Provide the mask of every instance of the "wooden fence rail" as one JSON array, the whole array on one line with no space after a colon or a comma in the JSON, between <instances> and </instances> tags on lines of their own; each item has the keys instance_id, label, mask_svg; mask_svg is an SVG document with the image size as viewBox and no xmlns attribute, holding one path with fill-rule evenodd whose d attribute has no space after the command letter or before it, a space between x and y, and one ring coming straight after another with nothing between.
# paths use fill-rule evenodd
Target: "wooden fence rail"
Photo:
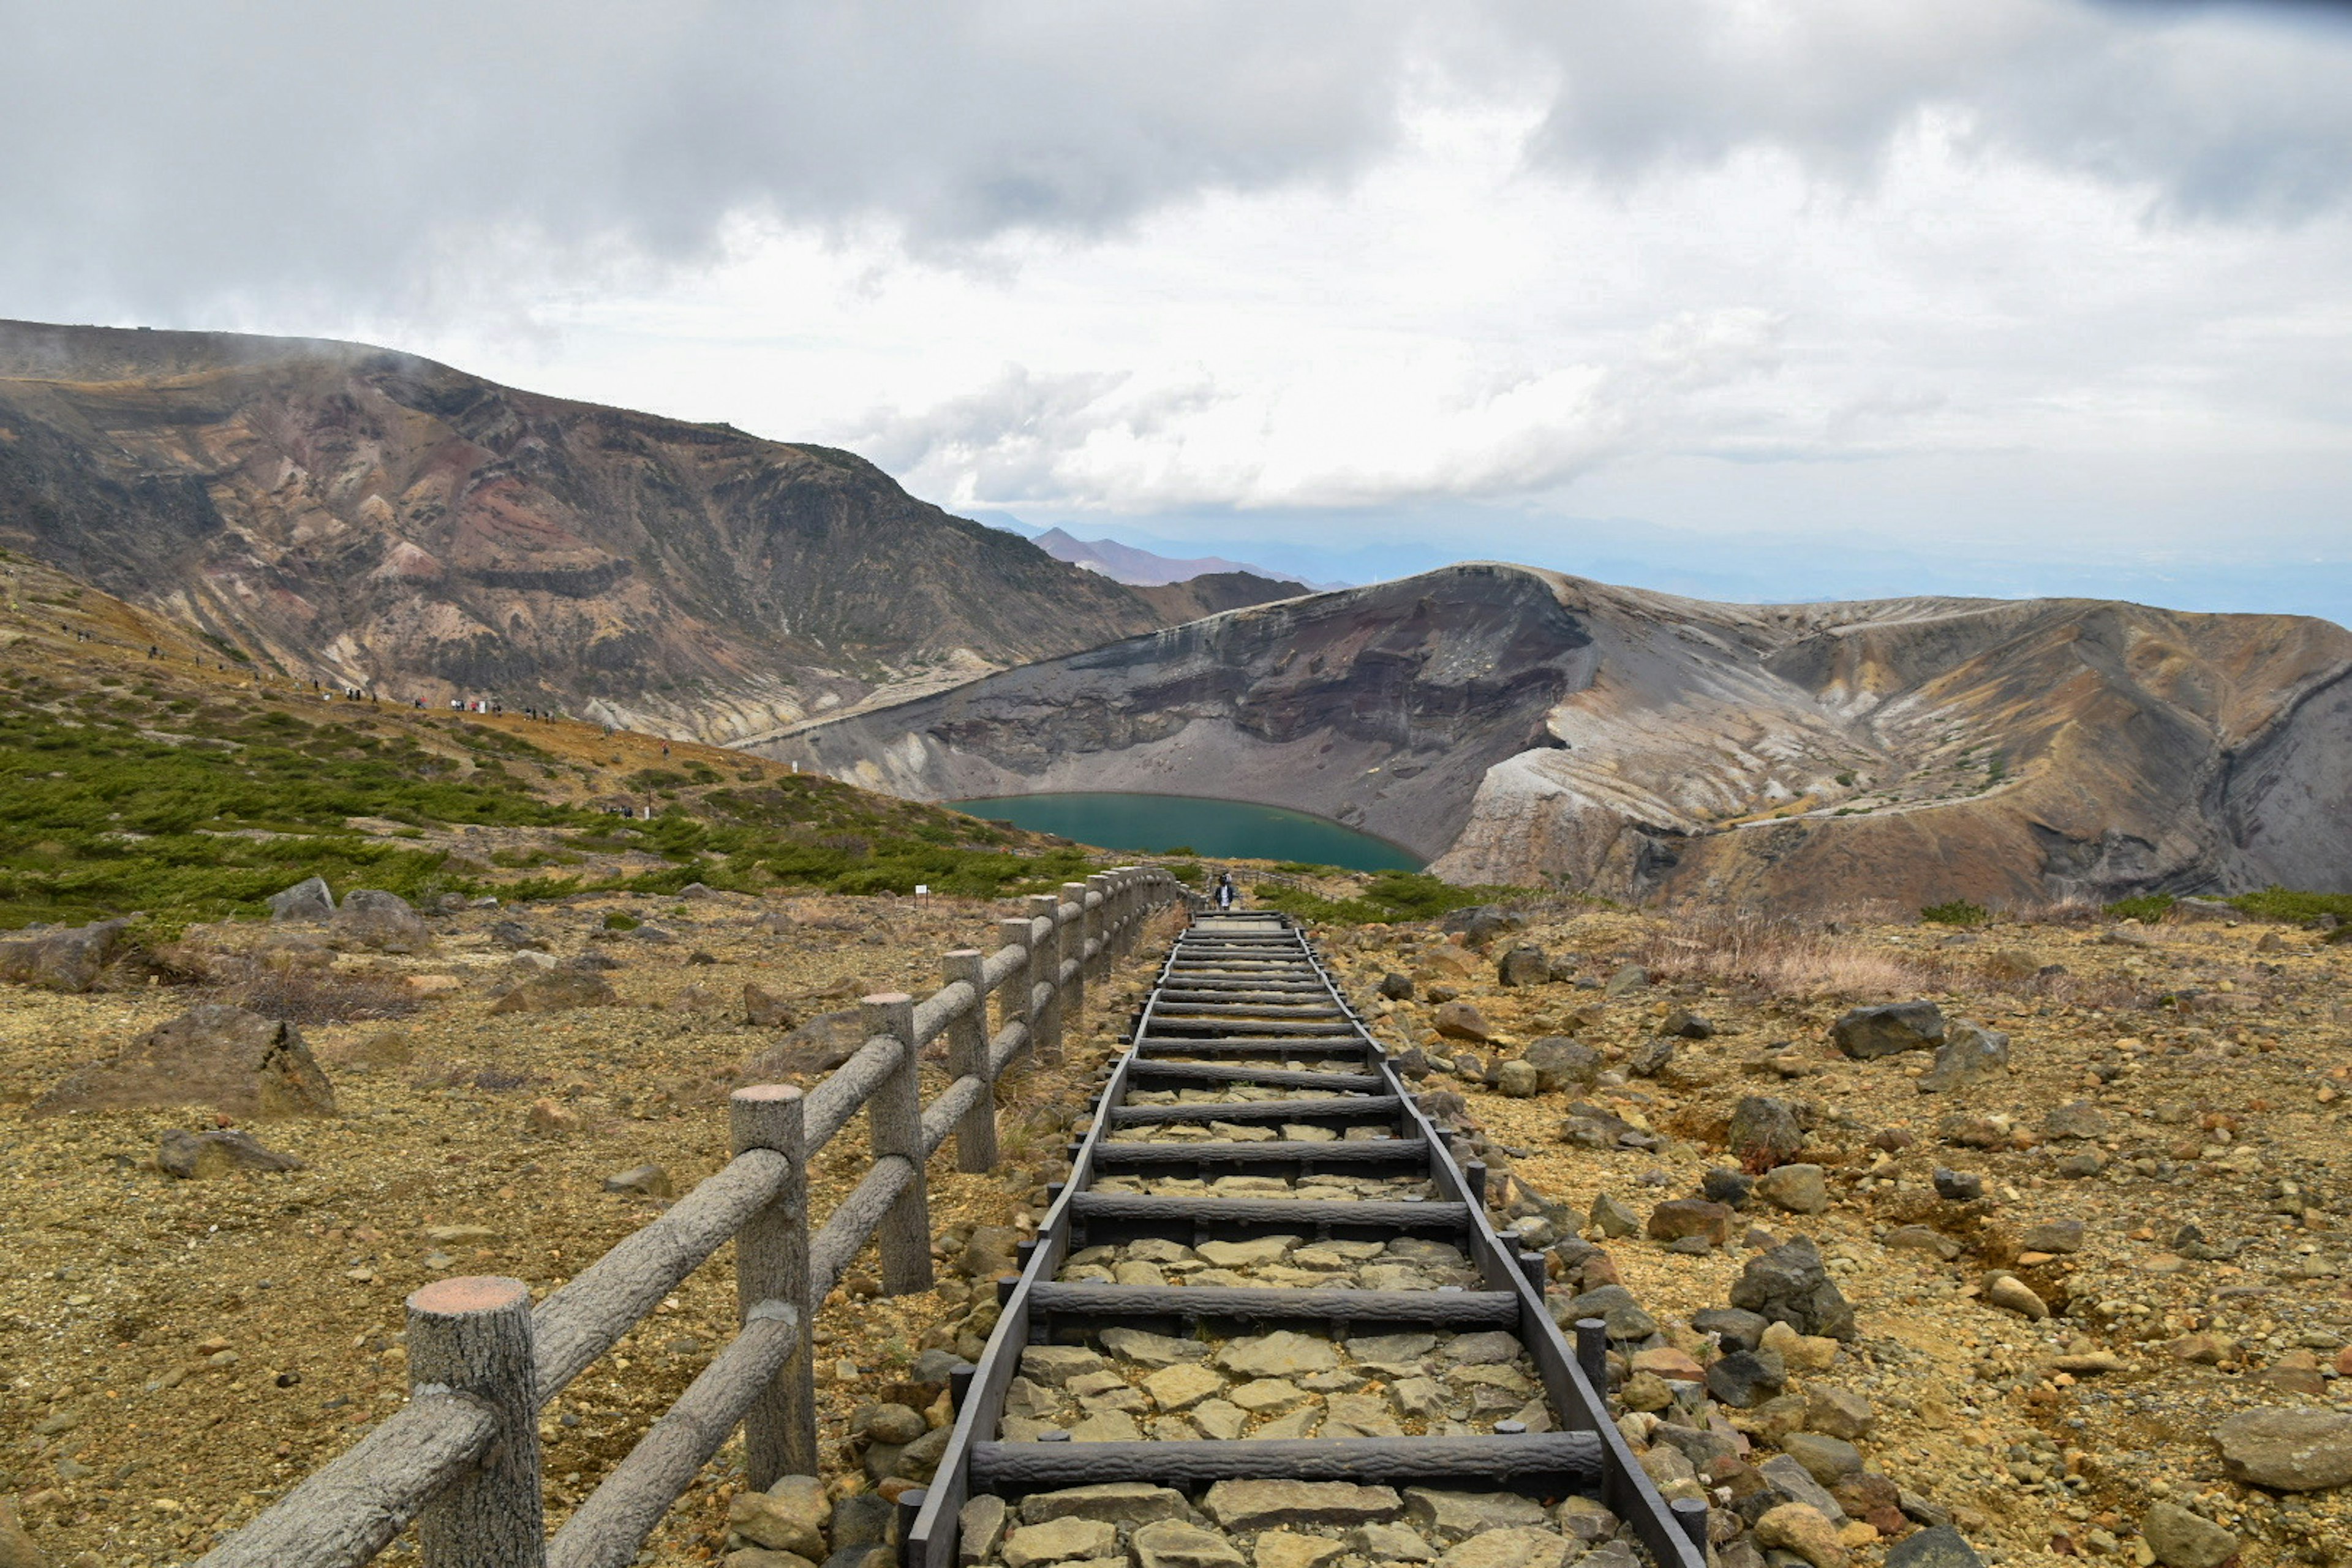
<instances>
[{"instance_id":1,"label":"wooden fence rail","mask_svg":"<svg viewBox=\"0 0 2352 1568\"><path fill-rule=\"evenodd\" d=\"M647 1535L739 1424L744 1429L749 1484L762 1489L784 1474L816 1474L818 1450L809 1326L817 1309L868 1240L877 1242L885 1290L898 1294L932 1284L926 1165L952 1136L960 1170L986 1171L996 1163L994 1083L1018 1056L1059 1061L1065 1025L1082 1025L1087 984L1132 945L1144 919L1187 895L1165 871L1123 867L1030 899L1026 916L1000 921L997 951L956 950L944 957L942 987L919 1002L900 993L864 999L865 1044L814 1090L764 1084L736 1090L730 1101L730 1163L533 1308L523 1282L488 1276L439 1279L407 1300L411 1398L402 1409L200 1559L200 1568L357 1568L415 1522L425 1568L625 1568ZM730 1239L735 1240L740 1331L551 1539L542 1526L538 1413ZM807 1163L863 1109L867 1111L872 1166L812 1236ZM944 1035L950 1084L926 1108L917 1074L924 1048ZM989 995L997 996L996 1028L989 1030Z\"/></svg>"}]
</instances>

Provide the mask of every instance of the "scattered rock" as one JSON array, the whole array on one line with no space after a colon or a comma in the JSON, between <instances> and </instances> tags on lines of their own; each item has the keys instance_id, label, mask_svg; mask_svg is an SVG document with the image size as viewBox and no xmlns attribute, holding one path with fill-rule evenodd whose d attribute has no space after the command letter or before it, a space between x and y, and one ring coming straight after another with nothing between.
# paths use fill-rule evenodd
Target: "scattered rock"
<instances>
[{"instance_id":1,"label":"scattered rock","mask_svg":"<svg viewBox=\"0 0 2352 1568\"><path fill-rule=\"evenodd\" d=\"M1651 1239L1669 1242L1690 1237L1701 1237L1715 1247L1729 1245L1732 1211L1724 1205L1701 1199L1679 1199L1664 1202L1652 1210L1646 1231Z\"/></svg>"},{"instance_id":2,"label":"scattered rock","mask_svg":"<svg viewBox=\"0 0 2352 1568\"><path fill-rule=\"evenodd\" d=\"M2214 1433L2227 1473L2234 1479L2288 1492L2329 1489L2352 1485L2352 1416L2324 1409L2275 1407L2242 1412L2223 1421Z\"/></svg>"},{"instance_id":3,"label":"scattered rock","mask_svg":"<svg viewBox=\"0 0 2352 1568\"><path fill-rule=\"evenodd\" d=\"M1543 984L1550 980L1551 962L1539 947L1523 944L1511 948L1496 963L1497 981L1506 987L1519 987Z\"/></svg>"},{"instance_id":4,"label":"scattered rock","mask_svg":"<svg viewBox=\"0 0 2352 1568\"><path fill-rule=\"evenodd\" d=\"M314 876L267 898L272 923L322 923L331 920L336 910L330 886L322 877Z\"/></svg>"},{"instance_id":5,"label":"scattered rock","mask_svg":"<svg viewBox=\"0 0 2352 1568\"><path fill-rule=\"evenodd\" d=\"M1846 1568L1850 1554L1841 1540L1836 1525L1817 1510L1803 1503L1783 1503L1764 1512L1755 1522L1755 1535L1759 1545L1791 1552L1816 1568Z\"/></svg>"},{"instance_id":6,"label":"scattered rock","mask_svg":"<svg viewBox=\"0 0 2352 1568\"><path fill-rule=\"evenodd\" d=\"M1981 1199L1983 1194L1982 1177L1977 1174L1938 1167L1932 1172L1932 1183L1939 1198L1954 1202L1972 1202Z\"/></svg>"},{"instance_id":7,"label":"scattered rock","mask_svg":"<svg viewBox=\"0 0 2352 1568\"><path fill-rule=\"evenodd\" d=\"M2156 1501L2142 1517L2139 1532L2164 1568L2219 1568L2240 1550L2236 1534L2170 1501Z\"/></svg>"},{"instance_id":8,"label":"scattered rock","mask_svg":"<svg viewBox=\"0 0 2352 1568\"><path fill-rule=\"evenodd\" d=\"M750 1491L737 1494L729 1503L729 1528L757 1546L773 1551L794 1553L812 1562L823 1562L828 1553L824 1532L832 1510L821 1480L810 1476L788 1476L779 1479L766 1492Z\"/></svg>"},{"instance_id":9,"label":"scattered rock","mask_svg":"<svg viewBox=\"0 0 2352 1568\"><path fill-rule=\"evenodd\" d=\"M1748 1170L1762 1171L1792 1160L1803 1146L1804 1133L1788 1102L1771 1097L1751 1096L1738 1100L1730 1118L1727 1137L1729 1151Z\"/></svg>"},{"instance_id":10,"label":"scattered rock","mask_svg":"<svg viewBox=\"0 0 2352 1568\"><path fill-rule=\"evenodd\" d=\"M2011 1274L2000 1273L1990 1278L1984 1286L1983 1298L1989 1304L2037 1321L2049 1317L2049 1309L2042 1298L2022 1281Z\"/></svg>"},{"instance_id":11,"label":"scattered rock","mask_svg":"<svg viewBox=\"0 0 2352 1568\"><path fill-rule=\"evenodd\" d=\"M76 1110L152 1105L203 1104L237 1118L335 1114L334 1089L293 1025L226 1005L206 1003L138 1037L121 1055L72 1072L29 1109L37 1116Z\"/></svg>"},{"instance_id":12,"label":"scattered rock","mask_svg":"<svg viewBox=\"0 0 2352 1568\"><path fill-rule=\"evenodd\" d=\"M1823 1167L1811 1163L1789 1163L1770 1169L1756 1181L1755 1193L1784 1211L1808 1215L1822 1213L1831 1205Z\"/></svg>"},{"instance_id":13,"label":"scattered rock","mask_svg":"<svg viewBox=\"0 0 2352 1568\"><path fill-rule=\"evenodd\" d=\"M676 1190L670 1175L664 1167L656 1163L646 1163L608 1176L602 1182L603 1190L614 1193L632 1193L664 1200L675 1198Z\"/></svg>"},{"instance_id":14,"label":"scattered rock","mask_svg":"<svg viewBox=\"0 0 2352 1568\"><path fill-rule=\"evenodd\" d=\"M1851 1341L1856 1335L1854 1310L1829 1278L1816 1246L1809 1237L1800 1237L1749 1259L1730 1292L1731 1305L1756 1312L1772 1321L1786 1323L1799 1333Z\"/></svg>"},{"instance_id":15,"label":"scattered rock","mask_svg":"<svg viewBox=\"0 0 2352 1568\"><path fill-rule=\"evenodd\" d=\"M2023 1250L2054 1254L2070 1254L2079 1251L2084 1239L2085 1226L2079 1219L2045 1221L2027 1226L2019 1237L2019 1244Z\"/></svg>"},{"instance_id":16,"label":"scattered rock","mask_svg":"<svg viewBox=\"0 0 2352 1568\"><path fill-rule=\"evenodd\" d=\"M2011 1063L2009 1036L1961 1019L1948 1024L1943 1043L1937 1047L1931 1067L1916 1081L1919 1092L1942 1092L1972 1084L2006 1073Z\"/></svg>"},{"instance_id":17,"label":"scattered rock","mask_svg":"<svg viewBox=\"0 0 2352 1568\"><path fill-rule=\"evenodd\" d=\"M1611 998L1619 998L1647 987L1651 982L1650 973L1642 966L1629 963L1622 966L1613 973L1604 987L1604 995Z\"/></svg>"},{"instance_id":18,"label":"scattered rock","mask_svg":"<svg viewBox=\"0 0 2352 1568\"><path fill-rule=\"evenodd\" d=\"M1588 1222L1608 1237L1616 1238L1635 1235L1641 1230L1641 1221L1633 1210L1610 1194L1601 1194L1595 1196L1589 1210Z\"/></svg>"},{"instance_id":19,"label":"scattered rock","mask_svg":"<svg viewBox=\"0 0 2352 1568\"><path fill-rule=\"evenodd\" d=\"M1627 1062L1625 1070L1630 1077L1654 1078L1664 1072L1671 1065L1676 1049L1676 1041L1670 1037L1655 1037L1646 1041L1637 1048Z\"/></svg>"},{"instance_id":20,"label":"scattered rock","mask_svg":"<svg viewBox=\"0 0 2352 1568\"><path fill-rule=\"evenodd\" d=\"M1513 1059L1502 1063L1496 1072L1496 1087L1498 1092L1508 1098L1531 1098L1540 1091L1540 1076L1538 1070L1522 1059Z\"/></svg>"},{"instance_id":21,"label":"scattered rock","mask_svg":"<svg viewBox=\"0 0 2352 1568\"><path fill-rule=\"evenodd\" d=\"M430 931L407 900L385 890L360 889L349 891L330 922L330 938L340 945L362 947L391 952L422 952L431 946Z\"/></svg>"},{"instance_id":22,"label":"scattered rock","mask_svg":"<svg viewBox=\"0 0 2352 1568\"><path fill-rule=\"evenodd\" d=\"M1701 1179L1701 1195L1710 1201L1723 1204L1736 1210L1744 1207L1755 1190L1756 1179L1741 1172L1717 1167L1704 1173Z\"/></svg>"},{"instance_id":23,"label":"scattered rock","mask_svg":"<svg viewBox=\"0 0 2352 1568\"><path fill-rule=\"evenodd\" d=\"M1520 928L1525 922L1522 918L1491 904L1468 907L1449 912L1442 921L1442 929L1450 933L1460 932L1466 946L1482 950L1496 935Z\"/></svg>"},{"instance_id":24,"label":"scattered rock","mask_svg":"<svg viewBox=\"0 0 2352 1568\"><path fill-rule=\"evenodd\" d=\"M2108 1119L2097 1107L2087 1101L2077 1100L2055 1109L2044 1119L2044 1135L2053 1140L2094 1139L2104 1136L2108 1130Z\"/></svg>"},{"instance_id":25,"label":"scattered rock","mask_svg":"<svg viewBox=\"0 0 2352 1568\"><path fill-rule=\"evenodd\" d=\"M1414 985L1410 976L1394 972L1387 972L1377 987L1381 995L1391 1000L1399 1001L1411 1000L1414 994Z\"/></svg>"},{"instance_id":26,"label":"scattered rock","mask_svg":"<svg viewBox=\"0 0 2352 1568\"><path fill-rule=\"evenodd\" d=\"M1445 1037L1480 1044L1491 1043L1492 1037L1491 1027L1475 1005L1465 1001L1450 1001L1439 1005L1433 1016L1433 1025L1438 1034Z\"/></svg>"},{"instance_id":27,"label":"scattered rock","mask_svg":"<svg viewBox=\"0 0 2352 1568\"><path fill-rule=\"evenodd\" d=\"M1742 1409L1753 1408L1779 1394L1786 1384L1786 1370L1780 1355L1752 1350L1736 1350L1721 1357L1706 1368L1704 1380L1708 1394L1724 1405Z\"/></svg>"},{"instance_id":28,"label":"scattered rock","mask_svg":"<svg viewBox=\"0 0 2352 1568\"><path fill-rule=\"evenodd\" d=\"M1694 1314L1690 1321L1697 1332L1715 1334L1726 1352L1756 1349L1769 1324L1769 1321L1756 1313L1735 1308L1708 1308Z\"/></svg>"},{"instance_id":29,"label":"scattered rock","mask_svg":"<svg viewBox=\"0 0 2352 1568\"><path fill-rule=\"evenodd\" d=\"M1591 1089L1602 1068L1602 1059L1598 1050L1564 1037L1546 1037L1532 1043L1520 1058L1538 1072L1539 1089L1547 1092L1569 1089Z\"/></svg>"},{"instance_id":30,"label":"scattered rock","mask_svg":"<svg viewBox=\"0 0 2352 1568\"><path fill-rule=\"evenodd\" d=\"M1848 1058L1866 1060L1910 1050L1933 1050L1944 1042L1947 1026L1939 1006L1929 1001L1916 1001L1885 1005L1855 1008L1842 1016L1831 1028L1831 1040Z\"/></svg>"},{"instance_id":31,"label":"scattered rock","mask_svg":"<svg viewBox=\"0 0 2352 1568\"><path fill-rule=\"evenodd\" d=\"M1710 1039L1717 1032L1715 1026L1706 1018L1684 1009L1675 1009L1668 1014L1659 1027L1659 1033L1664 1036L1696 1040Z\"/></svg>"},{"instance_id":32,"label":"scattered rock","mask_svg":"<svg viewBox=\"0 0 2352 1568\"><path fill-rule=\"evenodd\" d=\"M157 1165L167 1174L179 1179L202 1179L241 1169L260 1172L280 1172L307 1169L303 1160L268 1148L242 1131L231 1129L194 1133L173 1129L160 1135Z\"/></svg>"},{"instance_id":33,"label":"scattered rock","mask_svg":"<svg viewBox=\"0 0 2352 1568\"><path fill-rule=\"evenodd\" d=\"M81 926L20 932L13 939L0 942L0 981L71 994L87 992L116 953L130 920L117 919Z\"/></svg>"},{"instance_id":34,"label":"scattered rock","mask_svg":"<svg viewBox=\"0 0 2352 1568\"><path fill-rule=\"evenodd\" d=\"M1783 1501L1798 1503L1814 1510L1833 1524L1842 1524L1846 1517L1833 1497L1793 1457L1780 1453L1756 1468L1756 1472L1772 1495ZM1794 1395L1784 1396L1789 1404L1801 1406L1801 1401Z\"/></svg>"},{"instance_id":35,"label":"scattered rock","mask_svg":"<svg viewBox=\"0 0 2352 1568\"><path fill-rule=\"evenodd\" d=\"M586 1121L579 1112L551 1099L542 1098L532 1103L525 1114L525 1128L530 1134L542 1137L562 1137L583 1130Z\"/></svg>"},{"instance_id":36,"label":"scattered rock","mask_svg":"<svg viewBox=\"0 0 2352 1568\"><path fill-rule=\"evenodd\" d=\"M1843 1478L1861 1472L1864 1459L1851 1442L1819 1432L1798 1431L1785 1435L1780 1442L1783 1451L1795 1459L1823 1487L1833 1487Z\"/></svg>"},{"instance_id":37,"label":"scattered rock","mask_svg":"<svg viewBox=\"0 0 2352 1568\"><path fill-rule=\"evenodd\" d=\"M619 996L601 974L567 969L535 974L502 995L488 1010L494 1015L568 1010L582 1007L618 1005Z\"/></svg>"},{"instance_id":38,"label":"scattered rock","mask_svg":"<svg viewBox=\"0 0 2352 1568\"><path fill-rule=\"evenodd\" d=\"M798 1021L793 1009L781 999L756 984L748 982L743 985L741 996L747 1022L753 1027L791 1029L796 1026Z\"/></svg>"},{"instance_id":39,"label":"scattered rock","mask_svg":"<svg viewBox=\"0 0 2352 1568\"><path fill-rule=\"evenodd\" d=\"M1951 1523L1938 1523L1905 1538L1888 1548L1885 1559L1885 1568L1983 1568L1982 1559Z\"/></svg>"},{"instance_id":40,"label":"scattered rock","mask_svg":"<svg viewBox=\"0 0 2352 1568\"><path fill-rule=\"evenodd\" d=\"M1850 1441L1865 1436L1875 1420L1872 1401L1859 1393L1828 1384L1816 1384L1807 1391L1806 1426L1811 1430Z\"/></svg>"}]
</instances>

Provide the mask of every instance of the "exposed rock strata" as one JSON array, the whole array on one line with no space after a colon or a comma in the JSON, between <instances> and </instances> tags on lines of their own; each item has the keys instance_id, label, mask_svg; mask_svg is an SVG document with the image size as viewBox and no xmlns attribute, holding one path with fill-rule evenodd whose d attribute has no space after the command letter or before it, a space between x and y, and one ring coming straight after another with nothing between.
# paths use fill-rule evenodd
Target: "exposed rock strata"
<instances>
[{"instance_id":1,"label":"exposed rock strata","mask_svg":"<svg viewBox=\"0 0 2352 1568\"><path fill-rule=\"evenodd\" d=\"M801 731L774 752L918 799L1091 789L1212 795L1309 809L1414 848L1457 881L1559 882L1614 896L1918 905L2261 887L2352 889L2352 635L2326 622L2291 616L2191 615L2103 601L1919 599L1790 606L1717 605L1505 565L1470 564L1386 584L1245 608Z\"/></svg>"},{"instance_id":2,"label":"exposed rock strata","mask_svg":"<svg viewBox=\"0 0 2352 1568\"><path fill-rule=\"evenodd\" d=\"M642 729L721 741L759 734L884 693L908 694L1297 589L1239 574L1139 591L1051 557L1024 540L919 503L864 459L831 448L769 443L736 430L524 394L408 354L351 343L0 322L0 542L185 624L277 673L434 701L472 696L561 709Z\"/></svg>"}]
</instances>

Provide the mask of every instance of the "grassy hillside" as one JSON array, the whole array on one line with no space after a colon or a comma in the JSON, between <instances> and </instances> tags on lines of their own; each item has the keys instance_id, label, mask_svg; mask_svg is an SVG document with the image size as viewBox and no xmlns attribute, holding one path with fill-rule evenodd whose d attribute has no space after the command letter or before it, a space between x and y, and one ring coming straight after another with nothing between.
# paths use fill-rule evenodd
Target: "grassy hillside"
<instances>
[{"instance_id":1,"label":"grassy hillside","mask_svg":"<svg viewBox=\"0 0 2352 1568\"><path fill-rule=\"evenodd\" d=\"M0 929L143 911L161 923L262 913L265 895L315 873L335 887L379 886L417 901L448 892L529 900L609 887L663 893L697 880L719 888L908 892L919 882L945 893L989 896L1050 887L1091 868L1077 848L931 807L877 795L742 754L565 721L458 713L342 699L256 674L169 625L19 557L0 557L9 606L0 627Z\"/></svg>"}]
</instances>

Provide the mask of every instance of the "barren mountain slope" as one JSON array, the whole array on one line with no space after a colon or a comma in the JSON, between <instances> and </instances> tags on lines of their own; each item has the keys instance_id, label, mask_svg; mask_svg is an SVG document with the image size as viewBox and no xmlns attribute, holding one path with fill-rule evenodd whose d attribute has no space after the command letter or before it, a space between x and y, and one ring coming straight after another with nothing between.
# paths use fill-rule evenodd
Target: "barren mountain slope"
<instances>
[{"instance_id":1,"label":"barren mountain slope","mask_svg":"<svg viewBox=\"0 0 2352 1568\"><path fill-rule=\"evenodd\" d=\"M1456 880L1532 882L1551 878L1614 896L1727 897L1758 903L2021 899L2263 886L2352 889L2352 635L2326 622L2284 616L2188 615L2111 602L1924 599L1790 606L1727 606L1618 588L1523 568L1478 563L1368 588L1244 609L803 731L775 752L921 799L1082 788L1213 794L1313 809L1417 848Z\"/></svg>"},{"instance_id":2,"label":"barren mountain slope","mask_svg":"<svg viewBox=\"0 0 2352 1568\"><path fill-rule=\"evenodd\" d=\"M0 323L0 540L304 679L376 689L394 697L493 696L721 741L756 734L889 690L907 692L1147 630L1208 603L1173 588L1166 606L1003 531L946 515L852 454L514 391L409 355L342 342Z\"/></svg>"}]
</instances>

